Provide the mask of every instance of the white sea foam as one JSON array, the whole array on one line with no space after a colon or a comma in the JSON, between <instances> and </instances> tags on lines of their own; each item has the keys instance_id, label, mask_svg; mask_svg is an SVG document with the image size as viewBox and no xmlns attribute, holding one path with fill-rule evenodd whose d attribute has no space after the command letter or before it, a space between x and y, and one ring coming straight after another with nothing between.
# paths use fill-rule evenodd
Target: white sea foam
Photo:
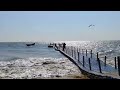
<instances>
[{"instance_id":1,"label":"white sea foam","mask_svg":"<svg viewBox=\"0 0 120 90\"><path fill-rule=\"evenodd\" d=\"M0 78L3 79L19 79L26 78L24 79L39 78L47 78L62 77L69 74L73 74L77 73L80 74L80 72L76 66L66 58L58 58L60 59L52 58L29 58L25 59L19 59L11 61L0 61Z\"/></svg>"}]
</instances>

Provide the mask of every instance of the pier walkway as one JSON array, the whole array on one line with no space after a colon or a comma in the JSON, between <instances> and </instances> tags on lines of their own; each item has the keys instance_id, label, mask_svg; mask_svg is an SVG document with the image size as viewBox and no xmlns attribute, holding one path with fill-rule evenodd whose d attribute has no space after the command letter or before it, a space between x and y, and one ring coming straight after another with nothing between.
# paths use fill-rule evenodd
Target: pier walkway
<instances>
[{"instance_id":1,"label":"pier walkway","mask_svg":"<svg viewBox=\"0 0 120 90\"><path fill-rule=\"evenodd\" d=\"M103 61L99 59L98 53L96 54L92 53L91 49L90 51L86 50L80 50L80 48L71 47L70 49L70 47L66 47L65 51L63 51L62 47L58 47L58 49L55 48L57 47L54 47L55 49L56 50L60 52L68 58L75 64L80 68L80 70L87 72L91 74L97 75L98 76L111 78L116 79L120 79L119 73L119 69L117 60L115 60L115 66L112 66L108 64L107 65L105 60L103 63Z\"/></svg>"}]
</instances>

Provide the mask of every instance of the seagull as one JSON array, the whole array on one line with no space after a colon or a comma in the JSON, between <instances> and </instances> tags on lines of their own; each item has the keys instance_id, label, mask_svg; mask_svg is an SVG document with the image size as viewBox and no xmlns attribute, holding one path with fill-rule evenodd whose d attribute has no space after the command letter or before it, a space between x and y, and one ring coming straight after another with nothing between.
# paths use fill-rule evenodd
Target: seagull
<instances>
[{"instance_id":1,"label":"seagull","mask_svg":"<svg viewBox=\"0 0 120 90\"><path fill-rule=\"evenodd\" d=\"M88 26L88 27L92 26L92 24Z\"/></svg>"},{"instance_id":2,"label":"seagull","mask_svg":"<svg viewBox=\"0 0 120 90\"><path fill-rule=\"evenodd\" d=\"M93 24L89 25L88 27L94 26L96 25L91 25Z\"/></svg>"}]
</instances>

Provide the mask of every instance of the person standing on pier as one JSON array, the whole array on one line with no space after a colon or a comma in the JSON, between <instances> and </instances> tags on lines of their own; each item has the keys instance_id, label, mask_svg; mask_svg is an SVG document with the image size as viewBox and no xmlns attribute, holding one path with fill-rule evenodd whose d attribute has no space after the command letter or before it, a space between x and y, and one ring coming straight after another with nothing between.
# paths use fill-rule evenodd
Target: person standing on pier
<instances>
[{"instance_id":1,"label":"person standing on pier","mask_svg":"<svg viewBox=\"0 0 120 90\"><path fill-rule=\"evenodd\" d=\"M64 44L63 42L63 52L65 50L66 46L65 42Z\"/></svg>"}]
</instances>

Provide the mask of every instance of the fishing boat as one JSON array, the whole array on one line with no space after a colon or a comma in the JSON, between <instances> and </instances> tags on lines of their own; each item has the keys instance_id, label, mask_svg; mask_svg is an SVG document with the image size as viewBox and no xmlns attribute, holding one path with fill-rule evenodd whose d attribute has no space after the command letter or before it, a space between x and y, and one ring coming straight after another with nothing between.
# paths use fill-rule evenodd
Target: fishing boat
<instances>
[{"instance_id":1,"label":"fishing boat","mask_svg":"<svg viewBox=\"0 0 120 90\"><path fill-rule=\"evenodd\" d=\"M51 42L48 46L49 48L53 48L54 44L51 44Z\"/></svg>"},{"instance_id":2,"label":"fishing boat","mask_svg":"<svg viewBox=\"0 0 120 90\"><path fill-rule=\"evenodd\" d=\"M48 45L48 47L52 48L54 46L52 45Z\"/></svg>"},{"instance_id":3,"label":"fishing boat","mask_svg":"<svg viewBox=\"0 0 120 90\"><path fill-rule=\"evenodd\" d=\"M25 44L28 46L32 46L36 44L34 43L30 44Z\"/></svg>"}]
</instances>

